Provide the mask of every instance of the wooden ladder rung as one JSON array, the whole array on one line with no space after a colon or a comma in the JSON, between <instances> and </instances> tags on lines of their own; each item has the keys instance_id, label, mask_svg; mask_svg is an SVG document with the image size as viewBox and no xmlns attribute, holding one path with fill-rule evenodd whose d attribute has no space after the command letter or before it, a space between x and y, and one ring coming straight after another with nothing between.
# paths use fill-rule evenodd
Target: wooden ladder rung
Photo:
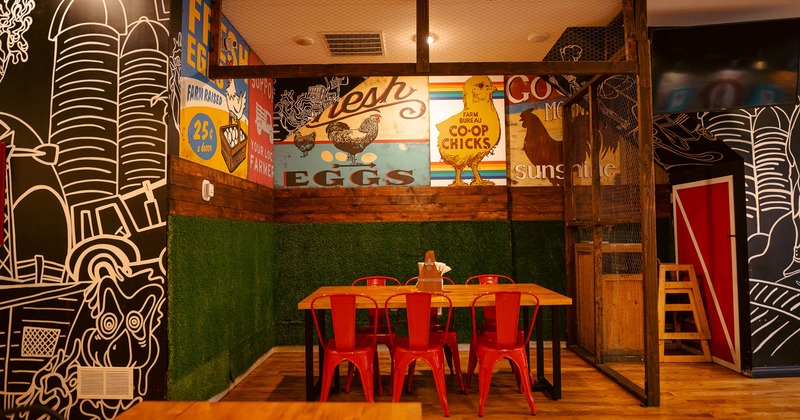
<instances>
[{"instance_id":1,"label":"wooden ladder rung","mask_svg":"<svg viewBox=\"0 0 800 420\"><path fill-rule=\"evenodd\" d=\"M665 332L659 336L661 339L674 340L706 340L710 339L710 334L702 332Z\"/></svg>"},{"instance_id":2,"label":"wooden ladder rung","mask_svg":"<svg viewBox=\"0 0 800 420\"><path fill-rule=\"evenodd\" d=\"M663 309L667 312L687 312L694 311L694 305L692 304L665 304Z\"/></svg>"}]
</instances>

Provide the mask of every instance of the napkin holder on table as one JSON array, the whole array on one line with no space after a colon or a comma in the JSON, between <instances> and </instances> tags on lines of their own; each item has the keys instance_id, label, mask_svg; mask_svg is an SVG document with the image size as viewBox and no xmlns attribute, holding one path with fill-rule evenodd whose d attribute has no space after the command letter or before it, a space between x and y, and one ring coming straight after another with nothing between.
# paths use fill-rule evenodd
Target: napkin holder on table
<instances>
[{"instance_id":1,"label":"napkin holder on table","mask_svg":"<svg viewBox=\"0 0 800 420\"><path fill-rule=\"evenodd\" d=\"M417 284L417 289L421 291L436 292L442 292L443 288L443 284L442 273L451 270L445 263L436 263L434 252L431 250L426 253L424 262L418 263L419 267L419 274Z\"/></svg>"}]
</instances>

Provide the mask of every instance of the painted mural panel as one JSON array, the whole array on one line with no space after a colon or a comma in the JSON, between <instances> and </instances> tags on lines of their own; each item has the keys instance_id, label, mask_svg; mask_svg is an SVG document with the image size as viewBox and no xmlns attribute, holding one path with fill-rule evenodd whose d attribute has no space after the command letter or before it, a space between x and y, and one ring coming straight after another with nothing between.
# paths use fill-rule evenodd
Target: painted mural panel
<instances>
[{"instance_id":1,"label":"painted mural panel","mask_svg":"<svg viewBox=\"0 0 800 420\"><path fill-rule=\"evenodd\" d=\"M2 68L0 77L0 140L7 148L5 167L3 238L0 254L0 331L0 392L3 408L29 404L47 405L68 418L111 418L142 399L164 399L166 392L166 250L166 159L169 140L178 136L175 121L176 92L169 91L177 77L178 38L170 36L170 10L162 2L80 1L19 1L0 6L6 24L0 25ZM118 387L98 386L111 376L120 379Z\"/></svg>"},{"instance_id":2,"label":"painted mural panel","mask_svg":"<svg viewBox=\"0 0 800 420\"><path fill-rule=\"evenodd\" d=\"M369 77L344 94L339 89L343 83L352 81L336 78L298 90L298 96L294 97L295 90L283 85L283 79L275 82L281 97L276 104L276 116L283 132L289 132L284 141L275 144L276 186L284 188L307 187L352 187L429 185L428 130L428 92L427 77Z\"/></svg>"},{"instance_id":3,"label":"painted mural panel","mask_svg":"<svg viewBox=\"0 0 800 420\"><path fill-rule=\"evenodd\" d=\"M514 75L506 78L505 99L507 110L506 121L509 145L509 181L512 186L563 186L563 164L562 107L565 97L541 77L533 75Z\"/></svg>"},{"instance_id":4,"label":"painted mural panel","mask_svg":"<svg viewBox=\"0 0 800 420\"><path fill-rule=\"evenodd\" d=\"M210 0L184 0L182 61L181 88L181 133L180 156L187 159L246 179L248 166L245 162L248 154L249 113L248 86L246 79L225 79L211 80L207 77L209 61L210 7ZM244 65L249 62L249 48L223 15L220 36L220 55L217 59L219 64Z\"/></svg>"},{"instance_id":5,"label":"painted mural panel","mask_svg":"<svg viewBox=\"0 0 800 420\"><path fill-rule=\"evenodd\" d=\"M800 261L800 168L798 164L800 153L800 106L777 106L772 107L745 109L732 112L700 114L705 129L739 154L744 160L749 265L751 341L754 371L760 367L800 365Z\"/></svg>"},{"instance_id":6,"label":"painted mural panel","mask_svg":"<svg viewBox=\"0 0 800 420\"><path fill-rule=\"evenodd\" d=\"M247 167L247 179L269 187L273 187L274 166L273 137L273 79L269 78L253 79L248 80L249 89L248 94L250 101L248 120L253 122L254 129L249 130L248 148L249 152ZM256 65L264 64L255 54L250 54L250 65Z\"/></svg>"},{"instance_id":7,"label":"painted mural panel","mask_svg":"<svg viewBox=\"0 0 800 420\"><path fill-rule=\"evenodd\" d=\"M502 76L482 76L461 77L439 76L430 78L430 174L432 186L506 185L506 141L505 126L504 85Z\"/></svg>"},{"instance_id":8,"label":"painted mural panel","mask_svg":"<svg viewBox=\"0 0 800 420\"><path fill-rule=\"evenodd\" d=\"M507 77L506 84L507 124L509 144L509 178L512 186L562 186L564 181L563 134L563 103L566 97L542 77L533 75L515 75ZM573 185L590 185L592 173L588 131L579 130L588 127L588 116L582 112L572 118L585 122L576 122L576 137L579 141L576 147L583 151L584 161L573 166ZM610 147L607 140L614 136L610 131L601 129L600 138L600 174L601 184L608 185L614 184L620 168L619 153L616 147Z\"/></svg>"}]
</instances>

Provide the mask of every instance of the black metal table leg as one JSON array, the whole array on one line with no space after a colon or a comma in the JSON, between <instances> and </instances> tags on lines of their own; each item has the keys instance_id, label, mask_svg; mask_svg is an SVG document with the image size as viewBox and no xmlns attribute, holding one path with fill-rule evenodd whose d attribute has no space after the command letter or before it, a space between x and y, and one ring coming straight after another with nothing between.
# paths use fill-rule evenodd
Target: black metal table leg
<instances>
[{"instance_id":1,"label":"black metal table leg","mask_svg":"<svg viewBox=\"0 0 800 420\"><path fill-rule=\"evenodd\" d=\"M557 400L561 399L561 363L560 344L561 340L560 335L561 331L560 314L561 310L560 306L552 306L551 309L552 329L553 362L553 374L552 393L553 399Z\"/></svg>"}]
</instances>

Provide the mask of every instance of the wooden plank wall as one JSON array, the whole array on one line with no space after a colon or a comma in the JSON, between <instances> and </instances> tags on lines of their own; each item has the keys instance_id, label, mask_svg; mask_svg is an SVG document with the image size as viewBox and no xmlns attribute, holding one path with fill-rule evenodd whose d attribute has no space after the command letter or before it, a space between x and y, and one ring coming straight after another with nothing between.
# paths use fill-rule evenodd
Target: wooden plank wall
<instances>
[{"instance_id":1,"label":"wooden plank wall","mask_svg":"<svg viewBox=\"0 0 800 420\"><path fill-rule=\"evenodd\" d=\"M256 183L171 155L169 159L168 178L169 185L168 192L169 215L182 215L262 222L274 222L274 190ZM201 186L204 179L209 180L214 186L214 196L208 201L204 201L201 194Z\"/></svg>"},{"instance_id":2,"label":"wooden plank wall","mask_svg":"<svg viewBox=\"0 0 800 420\"><path fill-rule=\"evenodd\" d=\"M513 187L501 186L479 187L387 187L272 189L175 156L169 156L169 213L173 214L263 222L288 223L371 222L426 221L492 221L501 220L530 221L563 220L563 190L555 187ZM657 218L670 217L669 185L658 185L656 191L658 199ZM203 178L215 185L215 196L207 202L201 198L201 186Z\"/></svg>"}]
</instances>

